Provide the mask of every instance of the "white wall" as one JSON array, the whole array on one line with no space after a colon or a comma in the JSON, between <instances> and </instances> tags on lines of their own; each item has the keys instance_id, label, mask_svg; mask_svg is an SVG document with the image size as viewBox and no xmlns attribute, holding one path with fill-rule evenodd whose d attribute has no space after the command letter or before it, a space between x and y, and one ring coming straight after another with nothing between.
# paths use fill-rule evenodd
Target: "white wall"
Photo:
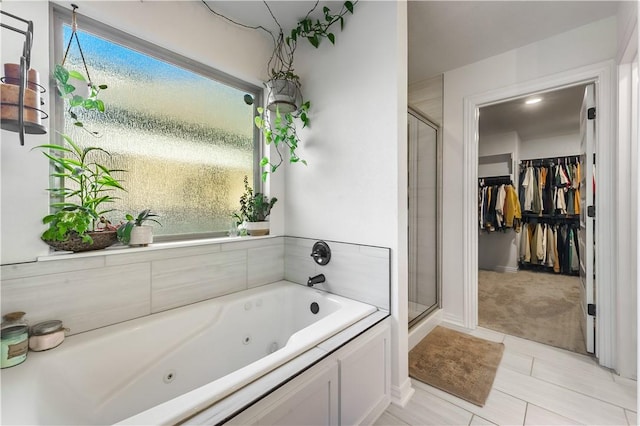
<instances>
[{"instance_id":1,"label":"white wall","mask_svg":"<svg viewBox=\"0 0 640 426\"><path fill-rule=\"evenodd\" d=\"M100 21L131 34L255 84L261 84L271 43L264 35L254 30L240 28L224 22L213 15L199 1L167 2L136 2L74 1L79 6L78 13ZM49 186L48 163L42 153L29 150L38 144L48 143L54 129L50 129L49 135L39 136L27 135L24 147L19 146L18 134L2 130L1 157L1 208L0 213L1 255L0 264L6 264L31 261L48 253L49 247L39 240L39 236L44 229L40 219L48 213L49 199L45 189ZM32 67L39 71L41 81L47 83L49 74L49 3L45 1L3 1L3 10L34 22L34 33ZM2 62L18 63L22 49L22 38L2 28ZM284 208L274 209L272 216L274 233L282 234ZM271 194L281 198L283 194L282 183L284 178L276 175L271 187ZM49 90L45 99L45 110L49 111ZM46 120L45 124L51 128L51 120ZM69 2L58 2L68 7ZM247 8L255 5L247 2Z\"/></svg>"},{"instance_id":2,"label":"white wall","mask_svg":"<svg viewBox=\"0 0 640 426\"><path fill-rule=\"evenodd\" d=\"M640 236L638 232L638 214L640 210L638 204L638 144L638 99L639 95L638 80L638 48L639 44L638 19L640 12L637 2L625 2L619 10L618 17L618 53L617 58L620 65L618 71L618 144L616 166L618 181L626 183L617 186L616 190L618 198L616 223L617 227L617 239L620 246L619 253L616 257L618 278L616 316L618 327L617 332L618 350L617 369L620 374L628 377L637 378L637 362L638 318L637 313L638 299L637 286L639 279L638 260Z\"/></svg>"},{"instance_id":3,"label":"white wall","mask_svg":"<svg viewBox=\"0 0 640 426\"><path fill-rule=\"evenodd\" d=\"M463 325L465 302L463 268L460 268L460 248L463 243L464 216L463 211L463 183L461 178L463 163L463 104L465 97L471 96L529 81L546 76L614 58L616 54L616 18L608 18L544 40L444 73L444 98L443 165L444 173L443 224L446 234L443 244L443 306L446 320Z\"/></svg>"},{"instance_id":4,"label":"white wall","mask_svg":"<svg viewBox=\"0 0 640 426\"><path fill-rule=\"evenodd\" d=\"M0 264L20 262L34 260L36 256L48 252L49 247L38 239L44 228L41 219L48 213L49 205L48 194L45 190L49 185L49 170L48 161L39 151L30 151L35 146L48 143L51 131L51 119L41 122L50 129L48 135L25 135L25 146L20 146L18 133L2 130L0 148ZM32 51L31 68L39 72L41 83L47 84L49 72L49 39L48 20L49 12L48 3L44 1L25 2L13 1L3 1L2 10L34 22L34 38ZM2 27L1 47L1 63L19 63L25 37ZM26 30L26 24L3 15L2 22L21 30ZM42 96L45 103L43 109L48 112L50 103L50 90Z\"/></svg>"},{"instance_id":5,"label":"white wall","mask_svg":"<svg viewBox=\"0 0 640 426\"><path fill-rule=\"evenodd\" d=\"M555 135L550 137L522 140L520 144L520 155L518 160L537 159L537 158L558 157L575 155L579 155L581 150L580 145L580 132L571 134Z\"/></svg>"},{"instance_id":6,"label":"white wall","mask_svg":"<svg viewBox=\"0 0 640 426\"><path fill-rule=\"evenodd\" d=\"M407 383L407 101L407 53L406 2L359 2L354 15L347 17L344 31L336 34L336 46L324 42L317 51L305 43L298 47L296 68L302 78L304 95L312 101L311 131L303 133L304 141L299 154L308 161L308 166L296 165L286 167L286 235L329 239L391 248L392 326L392 388L399 392Z\"/></svg>"},{"instance_id":7,"label":"white wall","mask_svg":"<svg viewBox=\"0 0 640 426\"><path fill-rule=\"evenodd\" d=\"M481 130L478 145L478 153L479 157L478 172L479 177L499 176L511 174L513 179L514 187L518 188L518 171L514 167L519 155L520 139L516 131L494 134L485 134ZM478 239L478 269L502 272L516 272L518 268L518 237L516 232L512 230L504 232L480 232Z\"/></svg>"}]
</instances>

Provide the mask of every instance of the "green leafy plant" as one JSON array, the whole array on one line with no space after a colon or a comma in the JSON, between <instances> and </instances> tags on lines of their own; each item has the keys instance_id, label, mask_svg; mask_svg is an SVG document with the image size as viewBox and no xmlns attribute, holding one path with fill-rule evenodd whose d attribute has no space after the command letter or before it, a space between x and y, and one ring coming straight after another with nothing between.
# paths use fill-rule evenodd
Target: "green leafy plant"
<instances>
[{"instance_id":1,"label":"green leafy plant","mask_svg":"<svg viewBox=\"0 0 640 426\"><path fill-rule=\"evenodd\" d=\"M306 38L313 47L318 48L322 39L326 38L334 45L336 41L335 34L329 31L334 24L339 23L341 31L344 27L344 18L347 13L353 14L355 2L345 1L340 12L336 14L332 13L329 7L323 7L324 20L317 19L313 20L310 16L317 6L317 1L304 18L297 23L296 27L290 30L289 35L285 38L282 26L275 42L275 48L268 65L270 72L270 81L277 80L288 80L294 83L302 95L300 79L294 70L293 63L298 40ZM260 165L264 168L261 177L264 182L268 174L275 172L282 163L284 159L282 147L289 151L289 162L307 164L297 153L297 149L301 142L298 133L298 128L301 122L302 128L310 127L309 111L312 104L302 96L303 101L297 111L282 114L279 110L273 111L266 111L262 108L257 108L257 115L254 120L256 125L263 132L267 146L273 142L278 157L277 161L270 161L267 156L262 157Z\"/></svg>"},{"instance_id":2,"label":"green leafy plant","mask_svg":"<svg viewBox=\"0 0 640 426\"><path fill-rule=\"evenodd\" d=\"M297 110L292 112L282 113L277 109L273 111L267 111L263 108L256 108L257 114L254 121L256 126L263 132L267 144L273 143L278 156L278 161L271 161L266 156L261 159L261 166L263 170L261 177L264 182L268 174L276 171L283 161L283 149L289 149L289 162L307 164L297 153L297 149L300 145L300 139L297 130L301 123L302 128L310 126L309 112L312 104L302 96L300 77L295 73L293 64L298 41L306 39L315 48L319 47L323 39L327 39L332 44L336 44L336 36L330 29L339 22L340 30L344 29L346 14L354 14L354 8L358 1L345 0L339 13L333 13L329 7L323 7L323 19L312 19L311 16L319 4L319 0L315 2L303 19L299 20L294 28L287 32L287 36L265 0L263 1L277 25L279 30L277 35L262 26L248 26L237 22L213 10L206 2L202 0L204 4L212 13L233 23L248 28L265 31L272 37L274 48L267 65L267 72L269 76L267 83L277 80L287 80L293 83L299 91L302 101ZM249 95L245 95L244 99L247 104L253 105L253 98Z\"/></svg>"},{"instance_id":3,"label":"green leafy plant","mask_svg":"<svg viewBox=\"0 0 640 426\"><path fill-rule=\"evenodd\" d=\"M107 89L108 85L96 85L87 81L83 74L77 71L68 70L60 64L56 64L54 72L54 76L58 93L62 98L68 101L68 112L75 126L84 128L84 123L80 120L76 111L78 107L86 111L95 110L101 112L105 112L105 106L103 101L97 98L101 90ZM86 98L78 94L74 94L77 88L70 83L71 77L81 82L85 82L89 89L89 94ZM97 132L89 132L97 136Z\"/></svg>"},{"instance_id":4,"label":"green leafy plant","mask_svg":"<svg viewBox=\"0 0 640 426\"><path fill-rule=\"evenodd\" d=\"M94 244L89 232L96 231L100 223L105 230L116 230L103 215L113 210L106 206L118 199L112 191L126 190L115 175L125 170L111 169L101 162L112 155L102 148L93 146L82 148L67 135L61 135L63 144L46 144L35 147L43 150L43 154L49 159L53 170L51 174L54 184L47 190L55 201L50 204L52 211L41 220L50 227L40 237L45 241L67 241L71 235L77 234L86 244ZM68 102L68 114L75 126L84 129L96 137L97 133L87 130L79 117L80 111L93 111L104 112L106 106L98 97L100 91L106 89L106 85L92 85L80 72L68 70L58 63L53 74L56 83L58 95ZM88 83L89 95L85 98L74 93L76 87L69 82L71 78Z\"/></svg>"},{"instance_id":5,"label":"green leafy plant","mask_svg":"<svg viewBox=\"0 0 640 426\"><path fill-rule=\"evenodd\" d=\"M286 42L289 45L296 42L298 38L306 38L314 47L318 47L322 38L327 38L333 44L335 44L335 34L328 31L335 23L339 22L341 31L344 27L344 16L348 13L353 14L355 2L349 1L345 1L342 10L337 14L332 14L329 7L323 7L324 21L318 19L314 22L308 15L303 19L298 22L296 28L292 29L289 37L287 37Z\"/></svg>"},{"instance_id":6,"label":"green leafy plant","mask_svg":"<svg viewBox=\"0 0 640 426\"><path fill-rule=\"evenodd\" d=\"M117 229L117 234L118 240L125 244L129 244L131 237L131 232L135 226L142 226L145 221L154 222L161 226L163 225L157 220L153 217L160 217L156 214L152 213L150 209L145 209L138 214L135 218L132 215L128 214L125 216L127 221L119 226Z\"/></svg>"},{"instance_id":7,"label":"green leafy plant","mask_svg":"<svg viewBox=\"0 0 640 426\"><path fill-rule=\"evenodd\" d=\"M43 217L43 222L51 226L42 235L42 239L46 241L65 241L71 232L76 232L86 243L91 243L93 239L86 233L94 230L104 214L114 210L106 208L106 204L111 203L117 199L111 192L115 190L125 190L119 180L113 174L124 170L110 169L97 161L100 156L111 156L106 150L98 147L81 148L66 135L61 135L67 145L47 144L36 147L44 150L44 154L50 161L54 169L50 176L64 184L47 189L51 195L60 201L50 203L55 212Z\"/></svg>"},{"instance_id":8,"label":"green leafy plant","mask_svg":"<svg viewBox=\"0 0 640 426\"><path fill-rule=\"evenodd\" d=\"M270 161L266 156L261 159L260 166L268 169L263 171L261 177L265 182L268 172L274 173L284 160L283 155L279 148L281 144L286 146L289 150L289 163L295 163L300 162L306 165L308 163L299 157L296 151L300 140L297 131L296 120L299 119L303 124L303 128L309 125L309 119L307 113L310 107L310 101L303 103L299 110L291 113L281 114L278 108L276 109L274 118L270 114L266 114L262 107L257 108L258 114L254 120L257 127L263 131L266 145L274 144L277 153L279 157L277 162Z\"/></svg>"},{"instance_id":9,"label":"green leafy plant","mask_svg":"<svg viewBox=\"0 0 640 426\"><path fill-rule=\"evenodd\" d=\"M270 214L272 208L277 201L276 197L270 198L259 192L254 193L248 182L248 177L244 176L244 192L240 198L240 208L238 212L234 212L233 216L236 222L236 225L240 225L246 222L258 222L265 221Z\"/></svg>"}]
</instances>

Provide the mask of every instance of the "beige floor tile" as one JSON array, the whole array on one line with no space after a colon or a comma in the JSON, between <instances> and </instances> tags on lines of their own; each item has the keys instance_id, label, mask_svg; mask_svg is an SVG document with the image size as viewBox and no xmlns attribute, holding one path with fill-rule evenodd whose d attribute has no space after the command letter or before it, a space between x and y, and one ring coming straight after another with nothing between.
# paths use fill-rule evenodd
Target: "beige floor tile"
<instances>
[{"instance_id":1,"label":"beige floor tile","mask_svg":"<svg viewBox=\"0 0 640 426\"><path fill-rule=\"evenodd\" d=\"M540 379L610 403L631 410L635 410L637 402L635 388L614 381L610 372L601 368L596 366L588 368L583 364L575 363L572 365L563 365L544 360L540 360L536 359L532 371L532 376Z\"/></svg>"},{"instance_id":2,"label":"beige floor tile","mask_svg":"<svg viewBox=\"0 0 640 426\"><path fill-rule=\"evenodd\" d=\"M493 426L496 424L476 415L473 415L472 420L471 418L470 426Z\"/></svg>"},{"instance_id":3,"label":"beige floor tile","mask_svg":"<svg viewBox=\"0 0 640 426\"><path fill-rule=\"evenodd\" d=\"M404 426L408 424L399 419L385 411L376 421L373 425L376 426Z\"/></svg>"},{"instance_id":4,"label":"beige floor tile","mask_svg":"<svg viewBox=\"0 0 640 426\"><path fill-rule=\"evenodd\" d=\"M530 375L534 359L530 356L517 352L505 349L502 359L500 363L499 368L506 368L526 375Z\"/></svg>"},{"instance_id":5,"label":"beige floor tile","mask_svg":"<svg viewBox=\"0 0 640 426\"><path fill-rule=\"evenodd\" d=\"M526 403L521 400L494 389L490 393L484 406L480 407L441 390L415 380L411 380L414 388L421 389L462 408L493 423L505 425L519 424L523 424L526 408Z\"/></svg>"},{"instance_id":6,"label":"beige floor tile","mask_svg":"<svg viewBox=\"0 0 640 426\"><path fill-rule=\"evenodd\" d=\"M637 389L637 381L635 380L622 377L616 374L612 374L613 380L617 383L624 386L634 389Z\"/></svg>"},{"instance_id":7,"label":"beige floor tile","mask_svg":"<svg viewBox=\"0 0 640 426\"><path fill-rule=\"evenodd\" d=\"M597 365L593 357L572 352L518 337L506 335L504 341L506 349L515 352L519 352L537 358L559 362L565 361L572 364L577 363L584 363L588 365Z\"/></svg>"},{"instance_id":8,"label":"beige floor tile","mask_svg":"<svg viewBox=\"0 0 640 426\"><path fill-rule=\"evenodd\" d=\"M526 416L524 424L526 426L539 426L541 425L548 426L575 425L580 423L575 420L562 416L532 404L528 404Z\"/></svg>"},{"instance_id":9,"label":"beige floor tile","mask_svg":"<svg viewBox=\"0 0 640 426\"><path fill-rule=\"evenodd\" d=\"M455 405L417 387L413 396L405 408L401 408L392 404L387 410L388 413L410 425L468 425L471 419L472 414L460 407Z\"/></svg>"},{"instance_id":10,"label":"beige floor tile","mask_svg":"<svg viewBox=\"0 0 640 426\"><path fill-rule=\"evenodd\" d=\"M499 369L494 382L494 388L535 405L542 407L558 414L586 424L611 425L618 425L627 423L623 409L602 401L554 384L529 376L524 375L507 369Z\"/></svg>"},{"instance_id":11,"label":"beige floor tile","mask_svg":"<svg viewBox=\"0 0 640 426\"><path fill-rule=\"evenodd\" d=\"M541 368L564 372L564 375L570 376L583 377L587 376L595 380L613 383L614 381L613 375L609 369L602 367L595 362L581 360L577 361L573 358L558 357L556 358L541 358L535 357L533 372Z\"/></svg>"}]
</instances>

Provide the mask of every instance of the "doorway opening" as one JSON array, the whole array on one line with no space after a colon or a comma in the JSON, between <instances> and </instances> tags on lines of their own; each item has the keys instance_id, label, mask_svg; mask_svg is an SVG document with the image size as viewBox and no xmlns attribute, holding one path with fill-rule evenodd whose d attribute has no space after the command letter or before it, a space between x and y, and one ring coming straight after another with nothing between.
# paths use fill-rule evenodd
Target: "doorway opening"
<instances>
[{"instance_id":1,"label":"doorway opening","mask_svg":"<svg viewBox=\"0 0 640 426\"><path fill-rule=\"evenodd\" d=\"M616 252L616 240L615 211L611 208L615 203L615 182L614 178L615 162L615 145L609 142L615 139L613 92L616 91L614 61L604 61L532 80L466 97L463 101L463 219L462 261L463 265L463 297L462 326L474 330L478 324L478 196L478 114L480 108L505 100L518 98L530 93L538 93L590 82L594 83L597 112L595 131L597 137L596 150L597 183L599 188L609 189L599 191L594 203L597 219L594 238L598 248L594 254L596 267L593 276L597 284L594 293L597 312L595 319L595 356L599 365L615 369L617 348L615 343L617 334L615 301L616 287L615 264L610 256Z\"/></svg>"},{"instance_id":2,"label":"doorway opening","mask_svg":"<svg viewBox=\"0 0 640 426\"><path fill-rule=\"evenodd\" d=\"M593 83L583 83L495 103L479 108L478 124L478 326L584 354L593 352L593 317L587 312L589 303L593 302L593 282L587 283L579 277L593 276L593 259L586 255L595 251L593 221L580 221L593 201L591 182L593 159L587 152L593 149L593 142L588 148L584 142L585 124L580 119L586 92L593 93Z\"/></svg>"}]
</instances>

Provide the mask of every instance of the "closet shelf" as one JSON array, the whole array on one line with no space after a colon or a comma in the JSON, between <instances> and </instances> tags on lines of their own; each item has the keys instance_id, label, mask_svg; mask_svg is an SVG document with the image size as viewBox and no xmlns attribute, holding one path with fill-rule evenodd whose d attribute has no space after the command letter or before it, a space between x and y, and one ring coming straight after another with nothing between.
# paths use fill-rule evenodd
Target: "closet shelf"
<instances>
[{"instance_id":1,"label":"closet shelf","mask_svg":"<svg viewBox=\"0 0 640 426\"><path fill-rule=\"evenodd\" d=\"M522 213L523 218L524 217L532 218L553 219L579 219L581 215L559 214L540 214L532 212L527 211Z\"/></svg>"}]
</instances>

